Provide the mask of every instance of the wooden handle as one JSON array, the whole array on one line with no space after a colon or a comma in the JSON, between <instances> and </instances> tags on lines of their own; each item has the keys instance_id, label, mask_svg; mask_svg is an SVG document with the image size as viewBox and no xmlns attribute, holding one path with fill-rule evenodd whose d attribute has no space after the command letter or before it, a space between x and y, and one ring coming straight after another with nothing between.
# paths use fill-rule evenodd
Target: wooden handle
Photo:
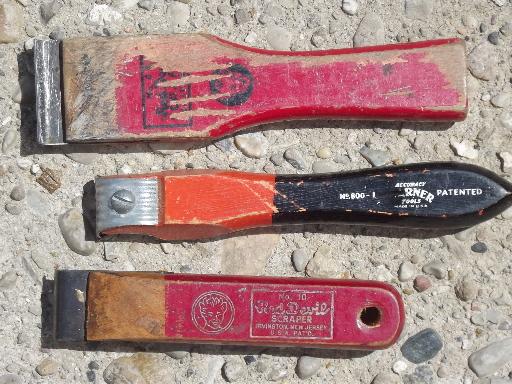
<instances>
[{"instance_id":1,"label":"wooden handle","mask_svg":"<svg viewBox=\"0 0 512 384\"><path fill-rule=\"evenodd\" d=\"M66 132L66 140L72 142L164 139L171 140L216 139L258 124L283 120L314 118L327 118L448 121L465 119L467 108L464 42L460 38L361 48L305 52L280 52L251 48L232 43L213 36L200 34L176 34L168 36L153 36L98 38L79 38L64 41L62 47Z\"/></svg>"},{"instance_id":2,"label":"wooden handle","mask_svg":"<svg viewBox=\"0 0 512 384\"><path fill-rule=\"evenodd\" d=\"M404 325L404 311L402 299L393 287L385 283L353 280L259 277L245 276L191 275L138 272L58 271L56 277L56 339L64 341L100 341L110 340L202 343L333 348L381 349L395 343ZM76 290L82 292L81 301L77 297Z\"/></svg>"},{"instance_id":3,"label":"wooden handle","mask_svg":"<svg viewBox=\"0 0 512 384\"><path fill-rule=\"evenodd\" d=\"M146 234L169 240L197 239L217 236L245 229L286 224L321 223L348 223L419 228L463 228L485 221L512 205L512 184L490 172L477 166L454 163L425 163L341 173L308 175L284 175L280 176L226 171L175 171L143 175L104 177L96 179L97 231L102 235L129 233ZM134 210L120 214L112 209L112 196L120 190L131 190L140 195L133 196Z\"/></svg>"}]
</instances>

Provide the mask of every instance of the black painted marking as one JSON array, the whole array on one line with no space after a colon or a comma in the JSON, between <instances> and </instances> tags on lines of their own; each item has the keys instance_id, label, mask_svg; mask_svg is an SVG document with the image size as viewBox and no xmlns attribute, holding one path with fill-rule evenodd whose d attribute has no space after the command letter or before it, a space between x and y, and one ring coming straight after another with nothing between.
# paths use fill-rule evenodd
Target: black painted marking
<instances>
[{"instance_id":1,"label":"black painted marking","mask_svg":"<svg viewBox=\"0 0 512 384\"><path fill-rule=\"evenodd\" d=\"M178 79L189 75L188 73L175 71L165 72L161 68L155 69L159 72L156 78L148 72L152 69L150 65L146 64L142 54L139 58L139 66L141 90L142 115L143 129L160 128L187 128L192 126L193 120L191 117L187 119L173 121L172 117L172 113L177 112L190 111L193 107L193 103L179 104L171 102L177 100L191 97L191 85L187 84L173 87L158 87L159 83L174 79ZM152 113L160 119L169 122L164 124L154 124L147 122Z\"/></svg>"},{"instance_id":2,"label":"black painted marking","mask_svg":"<svg viewBox=\"0 0 512 384\"><path fill-rule=\"evenodd\" d=\"M392 64L388 63L384 65L383 66L383 74L387 76L388 75L389 75L393 72L393 68Z\"/></svg>"},{"instance_id":3,"label":"black painted marking","mask_svg":"<svg viewBox=\"0 0 512 384\"><path fill-rule=\"evenodd\" d=\"M185 103L178 103L175 101L193 98L197 88L193 92L191 83L173 86L161 86L159 85L171 80L184 79L192 73L173 71L167 72L159 68L154 68L144 60L144 56L140 55L139 60L140 84L141 84L142 122L144 129L159 128L189 128L193 126L193 118L178 119L172 116L181 112L191 111L195 109L195 103L191 102ZM229 75L224 78L208 81L205 85L211 94L229 94L230 96L218 97L216 101L227 106L237 106L246 102L252 94L254 87L254 79L249 70L240 64L235 64L228 68L216 70L206 73L195 73L201 75L215 74L220 75Z\"/></svg>"},{"instance_id":4,"label":"black painted marking","mask_svg":"<svg viewBox=\"0 0 512 384\"><path fill-rule=\"evenodd\" d=\"M376 168L353 172L302 176L298 175L276 176L274 203L278 211L273 216L273 222L277 224L290 224L308 222L358 223L363 224L381 224L417 228L464 228L480 223L500 213L512 204L512 184L488 170L468 164L452 163L427 163L381 168Z\"/></svg>"},{"instance_id":5,"label":"black painted marking","mask_svg":"<svg viewBox=\"0 0 512 384\"><path fill-rule=\"evenodd\" d=\"M231 96L222 97L215 100L226 106L238 106L246 102L250 97L254 88L254 79L250 71L245 67L240 64L235 64L226 69L221 69L212 71L212 74L223 75L231 75L227 77L210 81L210 89L212 94L229 93Z\"/></svg>"}]
</instances>

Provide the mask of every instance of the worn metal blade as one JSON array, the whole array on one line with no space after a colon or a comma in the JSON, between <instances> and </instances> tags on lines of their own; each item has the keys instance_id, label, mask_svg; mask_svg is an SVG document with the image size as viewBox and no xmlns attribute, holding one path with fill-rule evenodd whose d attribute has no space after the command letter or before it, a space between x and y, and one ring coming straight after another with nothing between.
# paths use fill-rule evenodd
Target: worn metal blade
<instances>
[{"instance_id":1,"label":"worn metal blade","mask_svg":"<svg viewBox=\"0 0 512 384\"><path fill-rule=\"evenodd\" d=\"M62 121L60 67L60 43L55 40L35 40L34 49L34 59L36 91L37 138L38 143L44 145L60 145L65 144Z\"/></svg>"},{"instance_id":2,"label":"worn metal blade","mask_svg":"<svg viewBox=\"0 0 512 384\"><path fill-rule=\"evenodd\" d=\"M86 307L87 285L89 271L69 270L61 270L56 272L55 279L55 323L54 336L57 341L68 342L83 342L85 338Z\"/></svg>"}]
</instances>

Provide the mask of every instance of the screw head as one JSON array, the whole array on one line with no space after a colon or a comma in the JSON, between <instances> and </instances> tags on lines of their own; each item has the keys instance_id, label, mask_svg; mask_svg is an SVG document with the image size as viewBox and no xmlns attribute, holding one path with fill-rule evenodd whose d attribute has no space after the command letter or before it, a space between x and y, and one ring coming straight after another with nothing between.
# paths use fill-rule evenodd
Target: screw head
<instances>
[{"instance_id":1,"label":"screw head","mask_svg":"<svg viewBox=\"0 0 512 384\"><path fill-rule=\"evenodd\" d=\"M113 210L119 214L125 214L131 211L135 205L135 198L134 194L130 191L126 189L122 189L117 191L111 196L110 201L110 206Z\"/></svg>"}]
</instances>

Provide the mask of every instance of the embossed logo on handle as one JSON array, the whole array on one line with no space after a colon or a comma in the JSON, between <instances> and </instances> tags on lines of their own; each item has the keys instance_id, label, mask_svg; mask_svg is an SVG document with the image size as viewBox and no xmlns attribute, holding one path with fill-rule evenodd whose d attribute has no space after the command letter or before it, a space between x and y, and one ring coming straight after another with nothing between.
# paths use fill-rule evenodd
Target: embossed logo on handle
<instances>
[{"instance_id":1,"label":"embossed logo on handle","mask_svg":"<svg viewBox=\"0 0 512 384\"><path fill-rule=\"evenodd\" d=\"M229 297L223 293L216 291L208 291L198 296L194 302L192 308L192 320L197 329L208 334L216 334L224 332L233 324L235 310L233 303Z\"/></svg>"}]
</instances>

